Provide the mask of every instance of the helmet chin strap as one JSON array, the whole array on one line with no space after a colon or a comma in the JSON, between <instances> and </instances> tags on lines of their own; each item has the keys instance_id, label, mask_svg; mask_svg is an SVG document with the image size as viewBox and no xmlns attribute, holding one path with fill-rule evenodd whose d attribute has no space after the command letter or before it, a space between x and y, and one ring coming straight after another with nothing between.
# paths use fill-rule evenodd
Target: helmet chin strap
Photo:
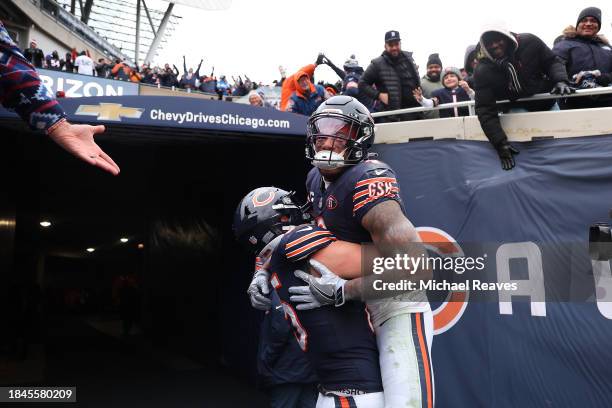
<instances>
[{"instance_id":1,"label":"helmet chin strap","mask_svg":"<svg viewBox=\"0 0 612 408\"><path fill-rule=\"evenodd\" d=\"M346 166L347 165L344 161L344 150L342 153L338 153L331 151L323 150L316 153L312 162L313 166L325 170L330 170Z\"/></svg>"}]
</instances>

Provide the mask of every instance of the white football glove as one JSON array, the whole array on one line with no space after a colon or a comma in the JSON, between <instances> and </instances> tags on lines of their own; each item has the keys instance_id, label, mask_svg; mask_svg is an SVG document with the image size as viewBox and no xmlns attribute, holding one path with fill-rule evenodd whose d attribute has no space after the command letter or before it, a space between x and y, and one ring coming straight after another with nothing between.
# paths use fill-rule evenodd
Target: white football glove
<instances>
[{"instance_id":1,"label":"white football glove","mask_svg":"<svg viewBox=\"0 0 612 408\"><path fill-rule=\"evenodd\" d=\"M271 305L271 301L268 296L270 292L269 287L269 273L265 269L261 268L256 271L250 284L247 290L252 306L259 310L266 311L270 309Z\"/></svg>"},{"instance_id":2,"label":"white football glove","mask_svg":"<svg viewBox=\"0 0 612 408\"><path fill-rule=\"evenodd\" d=\"M307 286L294 286L289 288L290 300L295 303L300 303L295 307L299 310L309 310L328 305L342 306L345 302L344 290L344 286L347 281L337 276L324 265L312 259L308 262L315 270L321 274L321 277L315 277L303 271L299 270L294 271L294 275L308 284Z\"/></svg>"}]
</instances>

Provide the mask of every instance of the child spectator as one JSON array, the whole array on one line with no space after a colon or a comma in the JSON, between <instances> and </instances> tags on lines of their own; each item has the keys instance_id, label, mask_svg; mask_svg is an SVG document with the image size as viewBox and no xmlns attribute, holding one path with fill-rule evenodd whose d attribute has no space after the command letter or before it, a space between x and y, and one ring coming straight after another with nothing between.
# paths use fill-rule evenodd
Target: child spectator
<instances>
[{"instance_id":1,"label":"child spectator","mask_svg":"<svg viewBox=\"0 0 612 408\"><path fill-rule=\"evenodd\" d=\"M469 86L466 81L462 80L461 72L457 68L451 67L447 67L443 72L441 80L444 87L433 91L431 99L424 98L420 89L414 91L414 95L421 105L428 107L437 106L441 104L453 103L472 100L474 99L475 92ZM441 109L439 114L440 118L465 116L469 116L469 109L466 107L452 107L454 108Z\"/></svg>"}]
</instances>

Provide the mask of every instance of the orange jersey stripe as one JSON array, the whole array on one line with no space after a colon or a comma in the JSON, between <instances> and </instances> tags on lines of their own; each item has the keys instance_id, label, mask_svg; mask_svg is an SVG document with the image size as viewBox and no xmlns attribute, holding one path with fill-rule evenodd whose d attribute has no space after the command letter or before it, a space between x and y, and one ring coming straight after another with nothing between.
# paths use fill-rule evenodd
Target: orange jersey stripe
<instances>
[{"instance_id":1,"label":"orange jersey stripe","mask_svg":"<svg viewBox=\"0 0 612 408\"><path fill-rule=\"evenodd\" d=\"M324 237L305 246L297 249L291 252L286 254L286 258L291 258L301 254L305 252L315 246L328 241L334 241L337 239L334 237Z\"/></svg>"},{"instance_id":2,"label":"orange jersey stripe","mask_svg":"<svg viewBox=\"0 0 612 408\"><path fill-rule=\"evenodd\" d=\"M365 189L367 190L364 190L355 194L353 197L353 199L354 201L363 196L369 194L369 190Z\"/></svg>"},{"instance_id":3,"label":"orange jersey stripe","mask_svg":"<svg viewBox=\"0 0 612 408\"><path fill-rule=\"evenodd\" d=\"M328 231L315 231L317 232L310 233L300 238L290 242L286 244L285 250L286 249L287 250L307 240L315 237L321 235L326 235L331 236L332 234Z\"/></svg>"},{"instance_id":4,"label":"orange jersey stripe","mask_svg":"<svg viewBox=\"0 0 612 408\"><path fill-rule=\"evenodd\" d=\"M361 186L375 182L386 182L397 183L397 182L396 178L390 177L376 177L364 180L363 180L357 183L355 187L361 187Z\"/></svg>"},{"instance_id":5,"label":"orange jersey stripe","mask_svg":"<svg viewBox=\"0 0 612 408\"><path fill-rule=\"evenodd\" d=\"M355 205L353 211L354 212L361 208L365 205L378 199L384 197L389 197L391 193L399 193L399 190L394 188L390 191L391 192L382 196L372 197L371 197L360 202L356 204Z\"/></svg>"},{"instance_id":6,"label":"orange jersey stripe","mask_svg":"<svg viewBox=\"0 0 612 408\"><path fill-rule=\"evenodd\" d=\"M421 322L422 313L416 313L416 319L417 333L421 352L424 365L425 376L427 395L427 408L432 408L432 386L431 381L430 366L427 353L427 346L425 340Z\"/></svg>"},{"instance_id":7,"label":"orange jersey stripe","mask_svg":"<svg viewBox=\"0 0 612 408\"><path fill-rule=\"evenodd\" d=\"M357 199L369 194L369 190L365 190L355 194L353 197L353 201L357 200ZM392 187L390 191L388 192L393 193L399 193L399 188L397 187Z\"/></svg>"}]
</instances>

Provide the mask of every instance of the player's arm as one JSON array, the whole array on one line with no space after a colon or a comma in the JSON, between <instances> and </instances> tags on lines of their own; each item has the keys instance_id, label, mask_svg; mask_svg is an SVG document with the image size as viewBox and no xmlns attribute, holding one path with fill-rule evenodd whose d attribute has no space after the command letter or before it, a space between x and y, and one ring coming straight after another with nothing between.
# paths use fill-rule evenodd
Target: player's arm
<instances>
[{"instance_id":1,"label":"player's arm","mask_svg":"<svg viewBox=\"0 0 612 408\"><path fill-rule=\"evenodd\" d=\"M363 216L361 224L371 235L373 243L381 256L393 258L397 255L407 254L411 257L426 257L426 251L416 230L412 224L405 216L398 202L393 200L389 200L381 202L374 206ZM367 297L365 292L369 294L375 280L382 280L388 282L393 282L405 279L416 281L430 278L432 271L422 268L416 271L412 271L405 269L390 269L379 275L371 275L361 276L346 283L344 290L345 299L363 299Z\"/></svg>"},{"instance_id":2,"label":"player's arm","mask_svg":"<svg viewBox=\"0 0 612 408\"><path fill-rule=\"evenodd\" d=\"M344 241L334 241L326 247L313 254L310 258L315 260L324 265L340 277L348 280L358 278L362 275L362 245ZM315 269L310 269L311 274L319 274Z\"/></svg>"}]
</instances>

